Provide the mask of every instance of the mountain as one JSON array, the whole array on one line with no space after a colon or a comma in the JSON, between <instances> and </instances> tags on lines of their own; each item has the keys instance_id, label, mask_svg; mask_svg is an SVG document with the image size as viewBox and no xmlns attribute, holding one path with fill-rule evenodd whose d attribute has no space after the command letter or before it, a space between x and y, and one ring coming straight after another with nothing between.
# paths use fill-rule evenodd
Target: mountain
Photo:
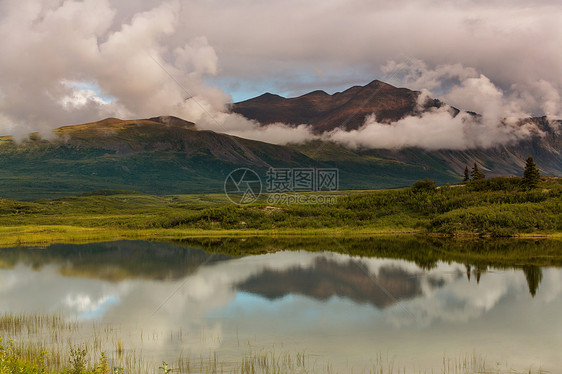
<instances>
[{"instance_id":1,"label":"mountain","mask_svg":"<svg viewBox=\"0 0 562 374\"><path fill-rule=\"evenodd\" d=\"M476 162L487 175L521 175L526 157L531 154L544 175L562 176L562 135L544 118L527 119L544 131L544 137L536 136L518 143L487 149L426 151L420 148L390 149L349 149L335 143L315 141L297 145L280 146L209 131L198 130L193 123L172 116L162 116L145 119L127 120L112 118L86 124L60 127L54 131L54 136L47 140L33 133L27 141L16 142L10 137L0 137L0 198L28 200L74 195L102 189L129 190L155 194L207 193L224 191L226 175L239 167L250 168L260 175L264 186L269 168L338 168L340 189L367 189L403 187L426 177L442 183L459 181L465 166ZM318 133L343 125L349 129L360 127L366 116L374 112L379 120L391 124L396 120L444 104L437 100L428 100L422 109L417 104L419 92L394 87L382 82L374 81L363 87L358 86L333 95L320 91L289 99L267 94L232 106L232 110L263 122L310 123ZM558 127L562 130L562 121L557 121Z\"/></svg>"},{"instance_id":2,"label":"mountain","mask_svg":"<svg viewBox=\"0 0 562 374\"><path fill-rule=\"evenodd\" d=\"M344 91L330 95L323 91L316 91L294 98L287 98L269 93L244 101L232 104L231 110L244 116L264 124L279 122L293 125L306 124L312 125L314 131L320 133L342 127L348 130L359 128L364 122L366 116L375 113L378 121L388 123L394 122L409 115L418 114L417 102L420 92L410 90L406 88L398 88L383 82L376 80L364 86L354 86ZM423 110L432 107L439 107L443 104L438 100L428 100L425 104Z\"/></svg>"},{"instance_id":3,"label":"mountain","mask_svg":"<svg viewBox=\"0 0 562 374\"><path fill-rule=\"evenodd\" d=\"M466 165L471 167L476 161L487 176L512 176L521 175L528 155L533 156L543 175L562 176L562 133L553 129L545 117L528 119L544 132L544 136L535 136L512 144L502 145L485 149L481 148L465 150L441 150L429 151L419 148L387 149L363 149L351 150L333 143L317 141L299 145L291 145L292 148L316 160L333 164L337 167L348 170L362 164L367 164L374 159L391 161L399 165L415 165L429 172L433 170L440 170L451 175L462 175ZM562 121L557 121L558 127L562 131ZM436 180L443 180L437 177Z\"/></svg>"},{"instance_id":4,"label":"mountain","mask_svg":"<svg viewBox=\"0 0 562 374\"><path fill-rule=\"evenodd\" d=\"M389 124L407 116L417 115L426 110L440 107L445 104L435 99L427 99L422 108L417 105L420 92L393 86L376 80L364 86L354 86L344 91L330 95L323 91L316 91L294 98L285 98L267 93L252 99L232 104L231 110L264 124L279 122L295 125L305 123L311 125L316 134L342 127L347 130L356 129L364 123L366 117L374 113L378 121ZM398 164L422 166L426 170L439 170L455 175L461 175L465 166L478 162L488 175L520 175L526 159L529 155L533 155L544 174L562 176L562 121L555 121L555 126L550 126L545 117L527 119L525 122L532 122L544 132L544 137L534 136L514 144L503 145L485 149L474 149L463 151L444 150L428 151L418 148L392 149L368 149L350 150L336 144L316 142L291 147L317 160L331 163L346 170L359 165L367 164L374 159L391 160ZM459 109L452 108L455 115ZM558 131L554 130L558 122Z\"/></svg>"},{"instance_id":5,"label":"mountain","mask_svg":"<svg viewBox=\"0 0 562 374\"><path fill-rule=\"evenodd\" d=\"M195 129L195 124L172 116L161 116L148 119L132 120L122 120L114 118L109 118L102 121L80 125L60 127L54 131L62 140L50 142L61 149L77 150L84 149L97 149L108 151L107 156L112 154L120 156L144 154L175 153L190 159L213 160L235 165L261 167L270 167L270 162L279 163L288 166L297 166L312 161L298 152L285 147L245 139L215 132Z\"/></svg>"},{"instance_id":6,"label":"mountain","mask_svg":"<svg viewBox=\"0 0 562 374\"><path fill-rule=\"evenodd\" d=\"M87 124L61 127L55 130L55 138L44 140L34 133L30 139L20 143L15 142L9 137L0 137L0 196L15 199L35 199L71 195L101 189L133 190L155 194L220 192L223 188L225 177L234 169L242 167L264 170L273 165L277 167L306 167L318 163L296 150L286 147L244 139L228 135L194 129L194 124L174 117L163 116L148 119L124 120L113 118Z\"/></svg>"}]
</instances>

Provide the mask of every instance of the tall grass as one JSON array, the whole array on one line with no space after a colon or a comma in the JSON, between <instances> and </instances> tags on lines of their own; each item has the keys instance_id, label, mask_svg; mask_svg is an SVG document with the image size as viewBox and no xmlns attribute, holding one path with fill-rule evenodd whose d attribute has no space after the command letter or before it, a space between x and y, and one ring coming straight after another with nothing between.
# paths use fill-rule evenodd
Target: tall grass
<instances>
[{"instance_id":1,"label":"tall grass","mask_svg":"<svg viewBox=\"0 0 562 374\"><path fill-rule=\"evenodd\" d=\"M482 357L476 354L468 354L453 358L446 357L442 358L442 366L438 371L410 368L394 359L378 354L364 360L372 362L370 368L355 369L351 367L335 369L330 361L304 352L278 352L273 350L249 348L247 352L239 354L230 354L230 358L223 358L219 352L212 352L207 356L195 356L183 353L173 362L154 362L145 359L142 351L127 347L118 335L119 331L110 326L103 327L94 325L89 329L85 325L74 322L69 322L59 315L47 315L3 314L0 318L0 374L22 373L27 374L129 374L214 373L253 374L333 373L344 372L383 374L429 373L454 374L485 373L489 374L520 373L544 373L540 370L516 371L507 364L499 365L496 361L492 366ZM152 338L157 339L160 333L156 332ZM181 331L176 338L181 339Z\"/></svg>"}]
</instances>

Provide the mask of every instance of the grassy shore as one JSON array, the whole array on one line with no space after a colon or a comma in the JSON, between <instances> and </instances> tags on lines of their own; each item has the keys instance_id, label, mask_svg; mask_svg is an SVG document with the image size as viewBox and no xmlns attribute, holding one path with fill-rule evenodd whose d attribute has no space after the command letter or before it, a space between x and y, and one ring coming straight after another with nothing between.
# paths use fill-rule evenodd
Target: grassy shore
<instances>
[{"instance_id":1,"label":"grassy shore","mask_svg":"<svg viewBox=\"0 0 562 374\"><path fill-rule=\"evenodd\" d=\"M214 230L196 229L133 229L109 227L87 227L55 225L25 226L0 227L0 247L25 246L41 246L56 243L85 243L97 241L132 240L181 240L189 238L195 239L200 238L237 238L260 237L286 238L295 237L312 237L328 235L334 237L363 237L397 235L413 235L421 232L418 230L374 229L364 228L360 229L344 228L308 229L294 229L288 228L264 230L250 229L239 230L231 229Z\"/></svg>"},{"instance_id":2,"label":"grassy shore","mask_svg":"<svg viewBox=\"0 0 562 374\"><path fill-rule=\"evenodd\" d=\"M230 203L224 194L156 196L122 191L101 191L83 196L28 202L0 199L0 246L48 244L55 242L82 242L87 241L148 238L157 239L178 239L192 237L330 235L334 236L357 235L403 235L420 234L442 236L543 237L562 238L562 179L545 178L536 189L529 190L521 189L518 178L494 178L462 186L447 186L425 189L408 188L393 190L367 191L341 191L334 195L338 200L332 204L274 204L267 201L267 195L251 205L239 206Z\"/></svg>"}]
</instances>

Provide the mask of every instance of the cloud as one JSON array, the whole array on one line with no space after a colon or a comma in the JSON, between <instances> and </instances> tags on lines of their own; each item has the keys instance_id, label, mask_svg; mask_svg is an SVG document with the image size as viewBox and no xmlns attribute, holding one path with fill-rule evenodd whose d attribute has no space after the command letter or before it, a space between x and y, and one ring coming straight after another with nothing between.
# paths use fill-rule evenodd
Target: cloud
<instances>
[{"instance_id":1,"label":"cloud","mask_svg":"<svg viewBox=\"0 0 562 374\"><path fill-rule=\"evenodd\" d=\"M312 134L305 125L295 129L280 123L263 127L240 116L227 114L225 108L231 97L220 89L204 84L204 77L216 75L219 70L217 53L204 36L192 35L176 40L171 39L181 31L181 4L177 1L169 1L129 15L118 25L112 21L118 12L108 0L66 1L40 3L32 1L3 3L4 13L0 26L0 45L6 57L0 63L0 107L0 133L13 134L20 138L37 129L48 136L49 130L62 125L82 123L107 117L142 118L163 114L178 116L197 123L202 128L275 143L298 142L311 138Z\"/></svg>"},{"instance_id":2,"label":"cloud","mask_svg":"<svg viewBox=\"0 0 562 374\"><path fill-rule=\"evenodd\" d=\"M104 117L139 118L165 114L178 116L195 122L201 127L281 144L314 139L306 124L296 128L275 124L262 128L240 117L224 114L232 96L212 83L234 88L234 92L251 92L253 88L294 95L321 88L332 91L367 82L375 78L417 89L428 89L436 96L451 100L453 105L470 110L480 109L489 98L495 103L482 115L496 118L502 113L547 114L552 117L561 116L560 94L562 85L559 63L562 58L562 26L559 21L562 7L557 1L543 1L530 7L523 1L467 1L451 4L435 0L403 0L395 2L347 0L301 2L274 0L263 3L219 0L213 2L82 0L55 0L39 2L32 0L5 0L0 3L0 134L24 134L38 130L44 133L55 127L97 120ZM425 119L444 120L445 113L433 113ZM481 93L489 89L481 101L474 93Z\"/></svg>"},{"instance_id":3,"label":"cloud","mask_svg":"<svg viewBox=\"0 0 562 374\"><path fill-rule=\"evenodd\" d=\"M429 150L449 149L458 150L485 148L514 143L535 135L543 135L542 130L530 123L522 123L520 119L527 118L532 114L524 112L524 101L528 97L526 90L516 91L509 97L487 77L471 67L465 67L459 64L438 66L432 69L423 61L414 59L407 62L399 63L390 60L382 69L399 77L410 87L424 90L418 98L418 108L428 99L433 96L439 96L444 102L463 109L459 112L447 104L418 115L409 116L391 124L379 123L374 115L367 117L363 126L356 130L348 131L337 129L324 135L324 139L339 143L351 148L381 148L386 149L410 147L417 147ZM542 104L554 114L560 108L556 106L557 93L546 82L535 86L536 92L542 92L545 99ZM442 93L435 95L427 89ZM478 117L466 111L478 113Z\"/></svg>"},{"instance_id":4,"label":"cloud","mask_svg":"<svg viewBox=\"0 0 562 374\"><path fill-rule=\"evenodd\" d=\"M236 1L198 2L183 10L186 19L185 30L205 34L218 51L224 76L231 75L246 81L248 86L265 80L276 87L273 91L290 96L321 88L332 91L369 81L372 76L388 81L392 76L381 71L379 67L389 60L405 61L413 57L426 61L430 66L460 64L473 67L499 85L503 89L509 89L513 83L543 79L551 83L560 92L562 81L559 66L562 55L562 26L559 22L562 6L559 2L551 1L534 2L532 6L520 0L509 2L499 0L487 2L473 0L451 3L434 0L385 2L381 1L341 0L326 2L313 1L305 2L272 0L265 4ZM347 76L347 81L338 81L336 86L324 81L325 86L318 87L318 79L307 79L304 86L302 76L313 76L319 71L332 76Z\"/></svg>"},{"instance_id":5,"label":"cloud","mask_svg":"<svg viewBox=\"0 0 562 374\"><path fill-rule=\"evenodd\" d=\"M268 142L275 144L286 144L290 143L297 144L321 138L319 135L314 134L310 125L303 124L296 126L292 126L281 123L275 123L267 125L263 125L256 121L248 119L241 115L234 113L218 112L208 116L202 116L198 124L200 128L226 133L248 139Z\"/></svg>"},{"instance_id":6,"label":"cloud","mask_svg":"<svg viewBox=\"0 0 562 374\"><path fill-rule=\"evenodd\" d=\"M341 144L354 149L361 148L397 149L409 147L416 147L428 150L438 150L442 149L461 150L480 148L487 148L516 142L540 131L534 127L520 126L515 123L495 121L490 122L477 118L466 112L462 112L455 116L451 115L450 108L445 106L439 109L433 110L420 116L410 116L391 124L377 122L376 117L373 115L367 118L364 125L356 130L346 131L338 128L324 135L324 139Z\"/></svg>"}]
</instances>

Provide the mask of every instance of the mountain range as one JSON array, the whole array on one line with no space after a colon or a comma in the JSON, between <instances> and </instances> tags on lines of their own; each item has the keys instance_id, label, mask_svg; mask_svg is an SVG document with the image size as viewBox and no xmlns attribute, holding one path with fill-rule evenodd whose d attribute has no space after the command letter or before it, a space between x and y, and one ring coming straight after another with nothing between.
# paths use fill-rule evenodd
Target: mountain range
<instances>
[{"instance_id":1,"label":"mountain range","mask_svg":"<svg viewBox=\"0 0 562 374\"><path fill-rule=\"evenodd\" d=\"M414 181L427 177L442 183L459 181L465 166L477 162L487 175L521 175L527 155L533 155L543 174L562 176L562 137L545 118L529 118L547 135L531 137L518 143L486 149L426 151L420 148L386 149L349 149L335 143L317 140L302 144L276 145L198 129L195 124L172 116L161 116L146 119L126 120L111 118L86 124L60 127L54 131L56 136L48 141L34 134L22 142L16 142L10 137L0 137L0 197L27 200L71 195L104 189L131 190L157 194L222 192L226 175L236 168L247 167L254 170L264 178L269 167L339 168L340 189L390 188L411 185ZM265 125L277 122L296 125L304 123L312 126L314 132L321 133L340 127L350 130L359 128L370 114L376 114L377 120L392 126L392 122L444 105L440 100L430 99L420 108L417 104L420 92L394 87L378 80L364 86L356 86L332 95L319 90L291 99L268 93L252 99L232 104L230 110Z\"/></svg>"},{"instance_id":2,"label":"mountain range","mask_svg":"<svg viewBox=\"0 0 562 374\"><path fill-rule=\"evenodd\" d=\"M316 133L321 133L341 127L346 130L352 130L361 127L368 115L375 114L379 122L391 123L399 120L409 115L418 115L420 111L417 107L417 100L420 92L410 90L406 88L397 88L381 81L376 80L364 86L354 86L342 92L338 92L332 95L320 90L314 91L296 98L285 98L281 96L269 93L248 100L232 104L231 110L265 125L278 122L293 125L310 124ZM439 109L443 104L439 100L431 99L424 103L424 110L434 107Z\"/></svg>"}]
</instances>

